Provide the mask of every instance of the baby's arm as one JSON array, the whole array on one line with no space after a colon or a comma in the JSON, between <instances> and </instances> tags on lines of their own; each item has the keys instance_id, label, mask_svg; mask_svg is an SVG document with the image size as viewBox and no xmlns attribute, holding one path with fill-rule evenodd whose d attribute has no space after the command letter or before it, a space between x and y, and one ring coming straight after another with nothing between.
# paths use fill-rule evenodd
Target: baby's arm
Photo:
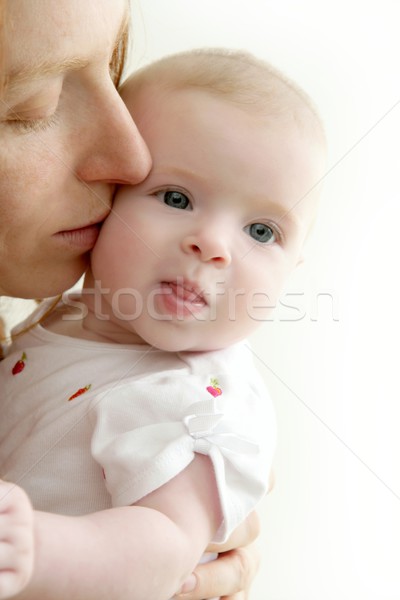
<instances>
[{"instance_id":1,"label":"baby's arm","mask_svg":"<svg viewBox=\"0 0 400 600\"><path fill-rule=\"evenodd\" d=\"M31 576L33 567L33 510L28 498L21 488L9 483L0 481L0 600L13 596L25 587Z\"/></svg>"},{"instance_id":2,"label":"baby's arm","mask_svg":"<svg viewBox=\"0 0 400 600\"><path fill-rule=\"evenodd\" d=\"M168 483L142 500L137 506L116 508L80 517L67 517L46 513L35 512L35 567L31 582L17 598L21 600L71 600L142 600L147 597L156 600L167 600L172 597L195 567L204 549L213 536L220 522L220 512L212 466L208 457L198 455L187 468Z\"/></svg>"}]
</instances>

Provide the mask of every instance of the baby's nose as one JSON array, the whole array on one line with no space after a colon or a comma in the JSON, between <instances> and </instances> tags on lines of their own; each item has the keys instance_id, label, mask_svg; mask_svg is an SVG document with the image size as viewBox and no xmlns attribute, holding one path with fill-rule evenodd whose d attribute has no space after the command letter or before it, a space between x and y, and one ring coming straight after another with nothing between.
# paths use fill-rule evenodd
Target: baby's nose
<instances>
[{"instance_id":1,"label":"baby's nose","mask_svg":"<svg viewBox=\"0 0 400 600\"><path fill-rule=\"evenodd\" d=\"M222 238L218 238L217 236L207 232L203 232L196 235L186 236L182 242L182 247L185 253L197 255L199 259L203 262L211 263L220 268L226 268L231 262L231 254L227 244Z\"/></svg>"}]
</instances>

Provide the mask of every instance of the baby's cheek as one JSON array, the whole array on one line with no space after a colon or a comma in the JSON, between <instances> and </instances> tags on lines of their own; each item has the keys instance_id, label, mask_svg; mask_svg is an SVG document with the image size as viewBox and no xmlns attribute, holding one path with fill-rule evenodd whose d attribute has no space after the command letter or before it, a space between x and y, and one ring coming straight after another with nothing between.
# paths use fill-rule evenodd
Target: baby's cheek
<instances>
[{"instance_id":1,"label":"baby's cheek","mask_svg":"<svg viewBox=\"0 0 400 600\"><path fill-rule=\"evenodd\" d=\"M125 288L117 288L113 290L112 295L111 306L114 316L121 321L128 323L130 323L142 315L144 308L143 299L136 289L127 287Z\"/></svg>"},{"instance_id":2,"label":"baby's cheek","mask_svg":"<svg viewBox=\"0 0 400 600\"><path fill-rule=\"evenodd\" d=\"M246 310L247 316L251 321L256 322L264 322L274 309L277 301L275 294L271 295L271 293L265 289L259 288L261 289L256 289L247 295Z\"/></svg>"}]
</instances>

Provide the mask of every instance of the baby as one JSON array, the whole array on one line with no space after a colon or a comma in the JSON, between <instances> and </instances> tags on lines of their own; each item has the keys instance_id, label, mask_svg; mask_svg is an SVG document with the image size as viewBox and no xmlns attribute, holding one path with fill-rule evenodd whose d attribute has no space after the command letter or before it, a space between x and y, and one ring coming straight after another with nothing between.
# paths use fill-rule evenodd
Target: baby
<instances>
[{"instance_id":1,"label":"baby","mask_svg":"<svg viewBox=\"0 0 400 600\"><path fill-rule=\"evenodd\" d=\"M288 277L302 258L302 249L315 217L324 165L324 136L320 121L305 93L270 66L248 54L216 50L200 50L167 57L137 72L124 85L121 93L150 151L153 166L146 180L135 186L121 186L93 251L81 294L66 296L49 316L49 303L45 303L21 326L9 356L1 363L2 403L0 472L5 479L22 485L34 506L35 547L40 549L27 590L40 590L43 578L54 572L57 598L91 599L90 586L76 594L77 563L91 575L106 568L127 580L125 598L169 599L193 569L210 541L221 542L252 511L267 491L275 441L273 409L254 366L246 339L269 315ZM127 578L124 540L129 540L130 557L135 556L135 577ZM20 563L1 564L0 579ZM27 540L32 533L28 514L26 521ZM30 568L31 552L26 552L27 572ZM112 595L112 583L103 598Z\"/></svg>"}]
</instances>

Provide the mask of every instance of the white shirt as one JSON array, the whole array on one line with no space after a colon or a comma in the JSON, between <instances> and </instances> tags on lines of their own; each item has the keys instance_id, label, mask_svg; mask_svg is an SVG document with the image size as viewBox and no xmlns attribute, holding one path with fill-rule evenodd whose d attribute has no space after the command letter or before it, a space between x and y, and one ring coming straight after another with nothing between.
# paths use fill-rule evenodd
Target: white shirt
<instances>
[{"instance_id":1,"label":"white shirt","mask_svg":"<svg viewBox=\"0 0 400 600\"><path fill-rule=\"evenodd\" d=\"M251 512L266 492L275 444L275 420L272 406L261 379L254 366L247 342L220 351L169 353L151 347L101 343L62 336L36 326L16 340L7 358L0 363L1 390L0 455L0 476L21 485L28 493L35 509L67 515L80 515L116 506L131 505L181 472L192 460L196 452L208 455L213 463L223 516L223 521L213 541L220 542Z\"/></svg>"}]
</instances>

